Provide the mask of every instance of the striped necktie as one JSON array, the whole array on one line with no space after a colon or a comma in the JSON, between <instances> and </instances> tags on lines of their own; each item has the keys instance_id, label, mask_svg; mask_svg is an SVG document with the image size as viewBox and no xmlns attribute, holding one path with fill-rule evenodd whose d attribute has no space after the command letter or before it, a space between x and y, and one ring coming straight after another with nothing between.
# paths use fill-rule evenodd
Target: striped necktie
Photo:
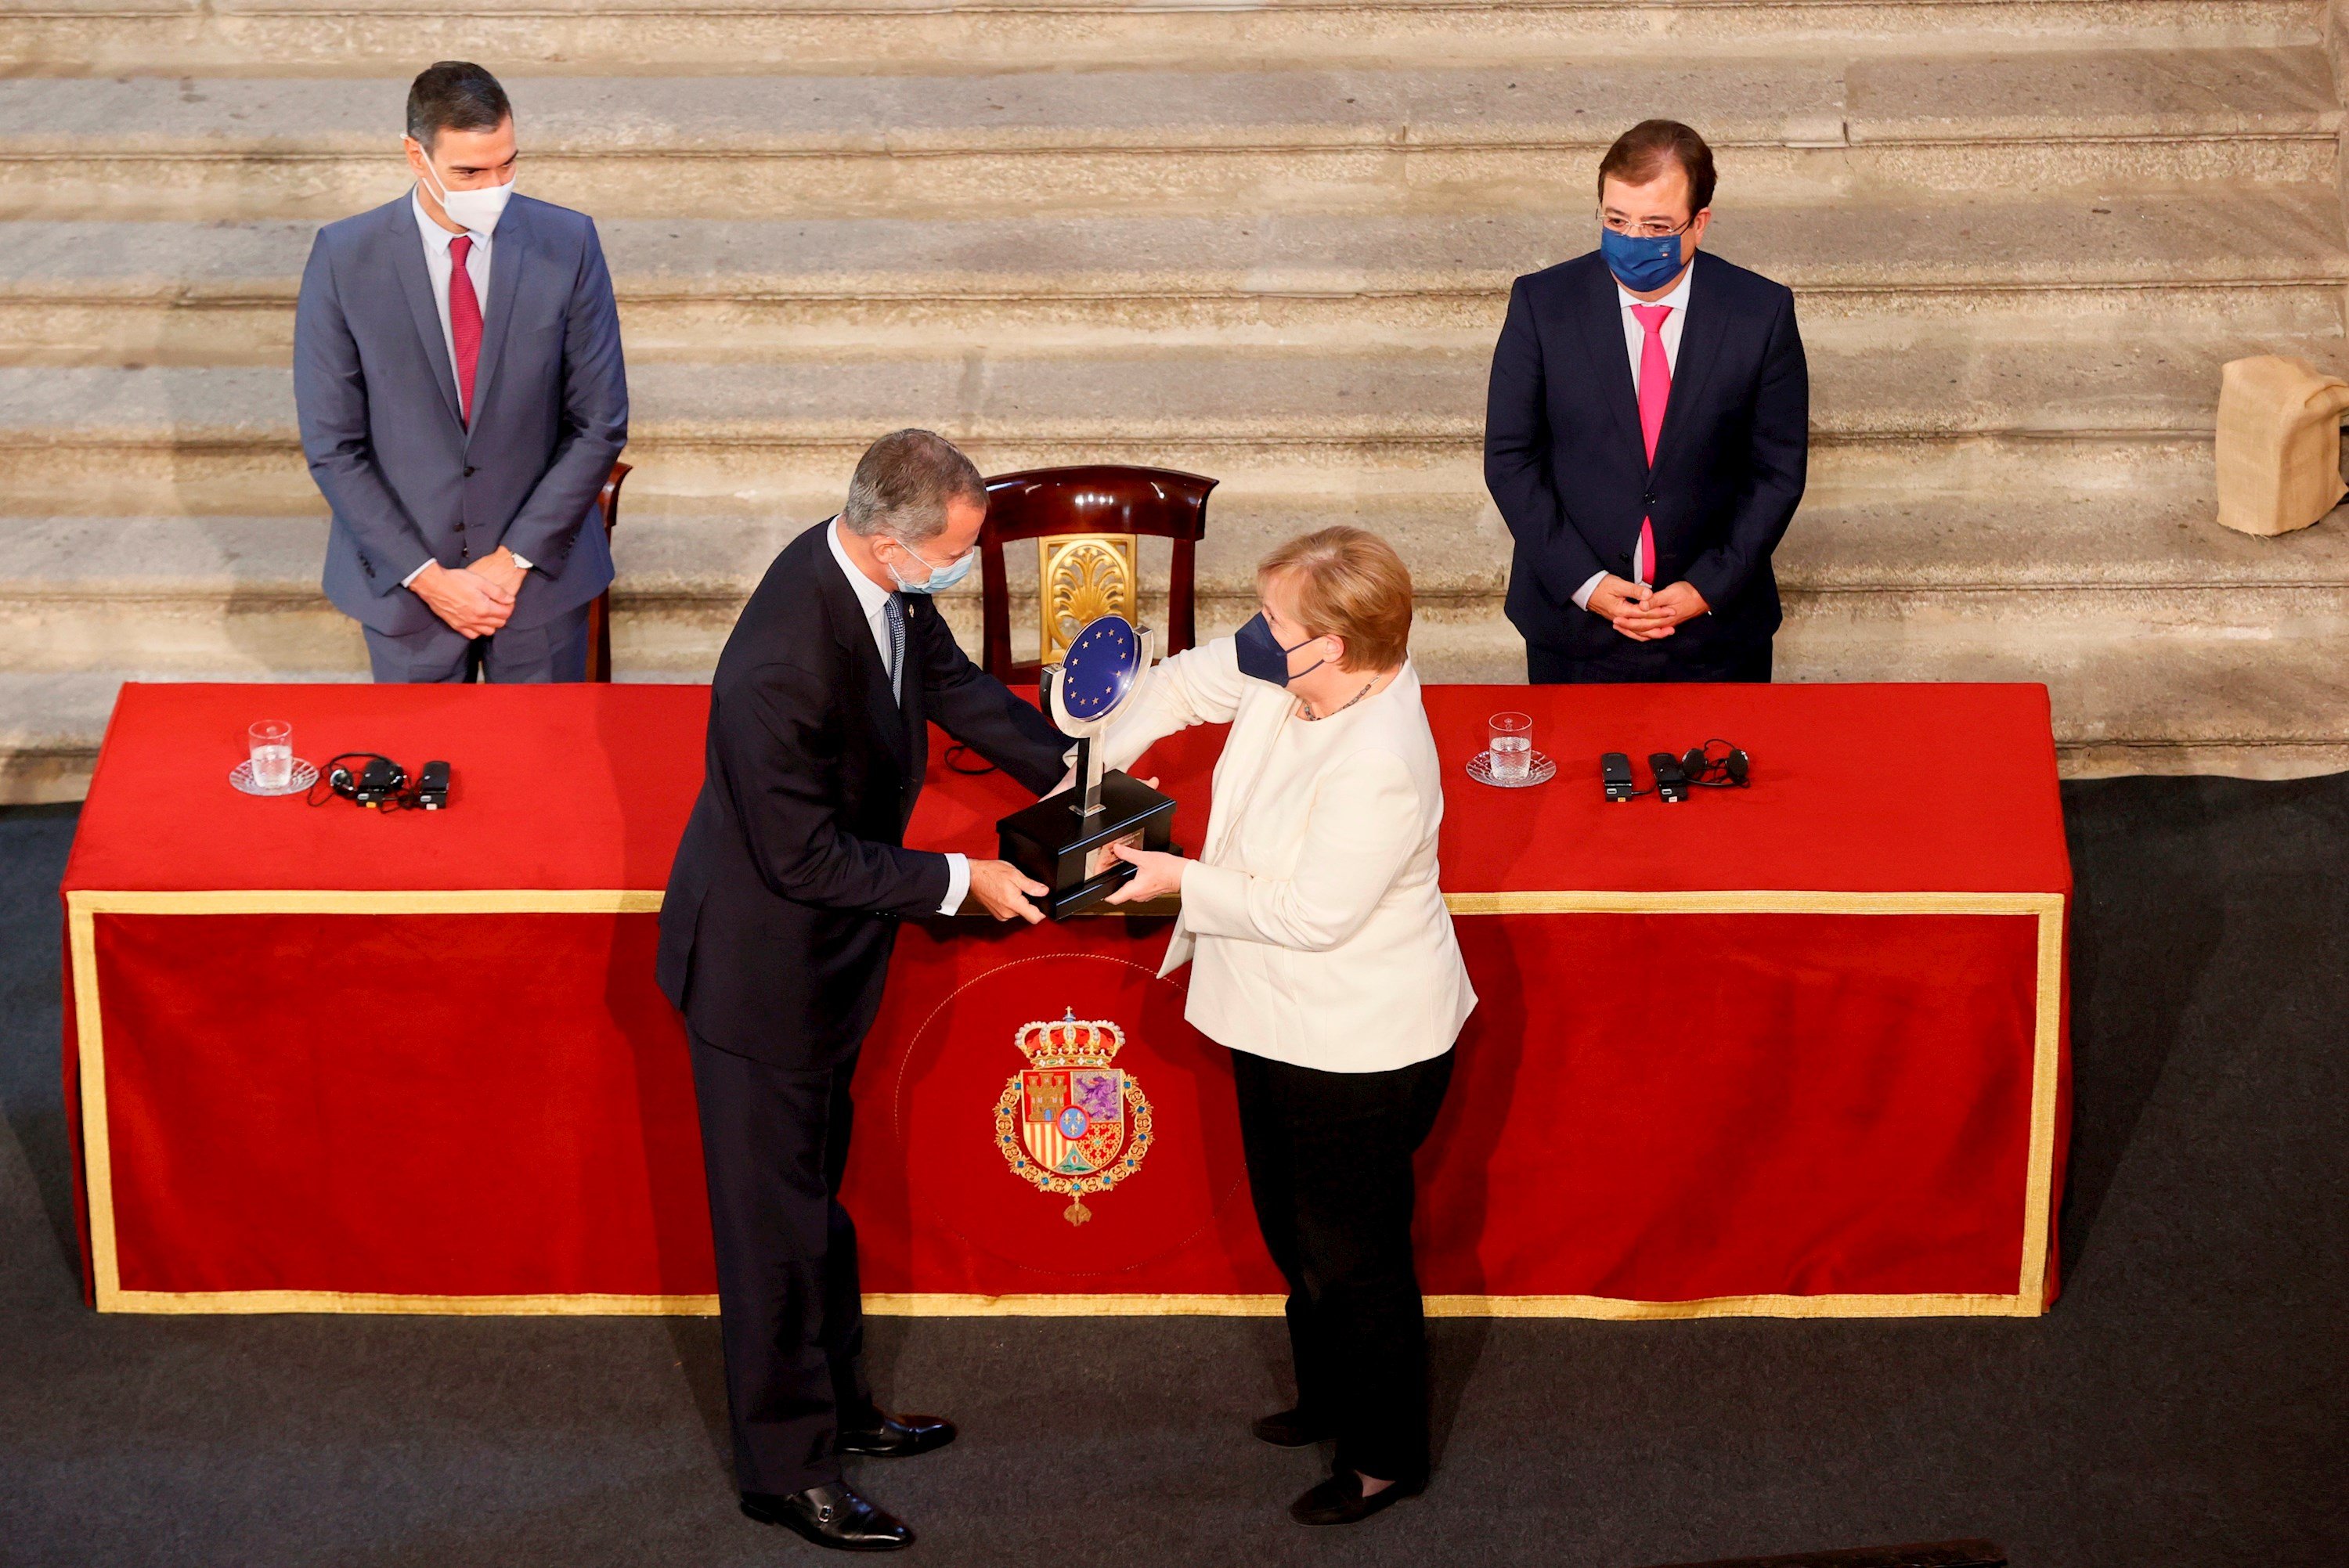
<instances>
[{"instance_id":1,"label":"striped necktie","mask_svg":"<svg viewBox=\"0 0 2349 1568\"><path fill-rule=\"evenodd\" d=\"M900 595L892 593L885 602L885 611L889 635L890 648L888 672L893 696L902 703L901 677L905 645L905 631L904 614Z\"/></svg>"}]
</instances>

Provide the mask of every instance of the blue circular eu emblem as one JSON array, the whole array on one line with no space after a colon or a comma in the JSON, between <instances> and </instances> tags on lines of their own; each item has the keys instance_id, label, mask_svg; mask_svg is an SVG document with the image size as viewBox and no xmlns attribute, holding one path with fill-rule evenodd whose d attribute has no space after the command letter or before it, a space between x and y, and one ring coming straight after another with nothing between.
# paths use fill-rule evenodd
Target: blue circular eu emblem
<instances>
[{"instance_id":1,"label":"blue circular eu emblem","mask_svg":"<svg viewBox=\"0 0 2349 1568\"><path fill-rule=\"evenodd\" d=\"M1072 1140L1083 1138L1089 1129L1089 1117L1081 1107L1072 1105L1064 1109L1059 1119L1059 1129L1062 1136Z\"/></svg>"},{"instance_id":2,"label":"blue circular eu emblem","mask_svg":"<svg viewBox=\"0 0 2349 1568\"><path fill-rule=\"evenodd\" d=\"M1139 671L1141 641L1133 625L1121 616L1104 615L1088 624L1070 644L1062 659L1061 701L1071 718L1089 720L1105 717L1121 703Z\"/></svg>"}]
</instances>

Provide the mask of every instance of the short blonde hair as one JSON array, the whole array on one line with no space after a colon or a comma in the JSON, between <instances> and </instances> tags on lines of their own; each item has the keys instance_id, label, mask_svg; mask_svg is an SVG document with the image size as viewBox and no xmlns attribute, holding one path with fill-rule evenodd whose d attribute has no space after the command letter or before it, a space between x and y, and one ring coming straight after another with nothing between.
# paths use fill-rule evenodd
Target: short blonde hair
<instances>
[{"instance_id":1,"label":"short blonde hair","mask_svg":"<svg viewBox=\"0 0 2349 1568\"><path fill-rule=\"evenodd\" d=\"M1407 569L1394 549L1382 537L1361 528L1339 524L1284 542L1265 558L1257 571L1259 591L1276 576L1294 583L1297 617L1311 636L1340 636L1346 649L1338 667L1344 670L1385 670L1400 665L1406 655L1413 613L1413 587Z\"/></svg>"}]
</instances>

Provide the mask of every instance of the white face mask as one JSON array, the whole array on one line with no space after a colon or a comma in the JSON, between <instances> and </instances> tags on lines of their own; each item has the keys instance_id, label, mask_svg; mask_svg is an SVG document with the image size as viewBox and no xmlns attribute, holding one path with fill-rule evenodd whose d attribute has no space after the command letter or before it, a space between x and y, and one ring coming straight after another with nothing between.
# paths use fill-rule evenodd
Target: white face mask
<instances>
[{"instance_id":1,"label":"white face mask","mask_svg":"<svg viewBox=\"0 0 2349 1568\"><path fill-rule=\"evenodd\" d=\"M429 153L424 160L428 179L435 187L434 191L449 219L470 232L491 235L515 188L513 181L488 188L450 191L432 170Z\"/></svg>"}]
</instances>

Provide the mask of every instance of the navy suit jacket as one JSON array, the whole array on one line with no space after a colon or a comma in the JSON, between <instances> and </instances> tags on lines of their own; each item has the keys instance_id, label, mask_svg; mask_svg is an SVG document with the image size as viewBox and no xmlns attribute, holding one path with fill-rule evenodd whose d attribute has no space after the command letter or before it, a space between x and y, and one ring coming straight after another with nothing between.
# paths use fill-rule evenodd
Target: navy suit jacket
<instances>
[{"instance_id":1,"label":"navy suit jacket","mask_svg":"<svg viewBox=\"0 0 2349 1568\"><path fill-rule=\"evenodd\" d=\"M375 630L400 635L440 624L402 581L429 559L460 569L503 545L532 562L508 624L525 629L589 602L612 582L613 565L595 500L626 440L627 393L614 293L593 222L584 214L515 194L496 226L470 429L465 422L409 196L326 226L317 233L299 291L293 385L308 468L333 511L322 586L336 606Z\"/></svg>"},{"instance_id":2,"label":"navy suit jacket","mask_svg":"<svg viewBox=\"0 0 2349 1568\"><path fill-rule=\"evenodd\" d=\"M930 598L905 594L905 655L897 698L860 603L829 548L827 523L805 531L781 552L745 607L722 652L713 678L704 783L676 852L659 923L657 982L699 1037L720 1049L792 1070L823 1070L852 1058L876 1012L899 919L933 915L950 885L945 855L903 848L903 835L924 785L932 721L1038 794L1060 782L1069 738L967 658Z\"/></svg>"},{"instance_id":3,"label":"navy suit jacket","mask_svg":"<svg viewBox=\"0 0 2349 1568\"><path fill-rule=\"evenodd\" d=\"M1771 557L1806 488L1808 378L1789 289L1702 250L1695 255L1687 311L1653 469L1647 461L1615 281L1597 251L1516 281L1492 366L1485 439L1485 482L1515 541L1506 613L1527 641L1583 658L1630 645L1604 618L1574 606L1575 590L1600 570L1628 578L1642 517L1650 517L1656 543L1655 584L1688 581L1713 608L1653 645L1675 659L1767 642L1782 620Z\"/></svg>"}]
</instances>

